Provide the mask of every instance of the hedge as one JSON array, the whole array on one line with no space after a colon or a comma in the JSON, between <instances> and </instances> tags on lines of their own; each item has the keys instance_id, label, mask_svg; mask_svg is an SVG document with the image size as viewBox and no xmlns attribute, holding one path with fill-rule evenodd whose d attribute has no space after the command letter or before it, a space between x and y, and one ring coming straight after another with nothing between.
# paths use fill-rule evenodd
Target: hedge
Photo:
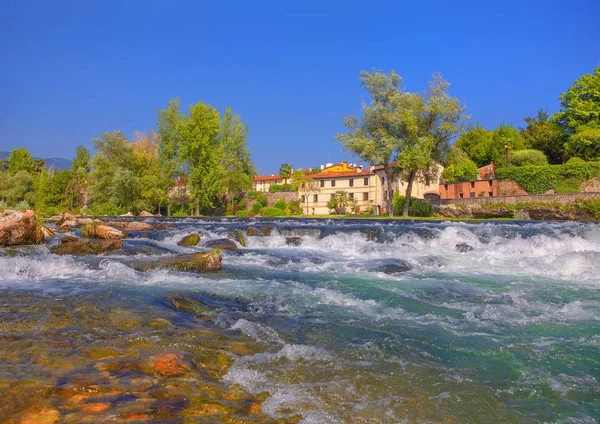
<instances>
[{"instance_id":1,"label":"hedge","mask_svg":"<svg viewBox=\"0 0 600 424\"><path fill-rule=\"evenodd\" d=\"M556 193L579 192L581 184L586 181L595 177L600 177L600 162L578 162L559 165L535 166L531 165L529 166L501 168L496 170L496 175L498 179L505 179L515 181L526 191L531 194L542 194L549 190L554 189Z\"/></svg>"}]
</instances>

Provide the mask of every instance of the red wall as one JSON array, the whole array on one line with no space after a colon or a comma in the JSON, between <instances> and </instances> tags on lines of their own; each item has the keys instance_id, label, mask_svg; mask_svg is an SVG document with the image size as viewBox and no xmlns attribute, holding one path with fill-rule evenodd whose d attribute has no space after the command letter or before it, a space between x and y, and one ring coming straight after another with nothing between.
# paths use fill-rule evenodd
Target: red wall
<instances>
[{"instance_id":1,"label":"red wall","mask_svg":"<svg viewBox=\"0 0 600 424\"><path fill-rule=\"evenodd\" d=\"M480 180L468 182L463 182L440 184L440 199L447 199L465 197L463 198L476 197L487 197L498 196L498 180L494 179L492 180Z\"/></svg>"}]
</instances>

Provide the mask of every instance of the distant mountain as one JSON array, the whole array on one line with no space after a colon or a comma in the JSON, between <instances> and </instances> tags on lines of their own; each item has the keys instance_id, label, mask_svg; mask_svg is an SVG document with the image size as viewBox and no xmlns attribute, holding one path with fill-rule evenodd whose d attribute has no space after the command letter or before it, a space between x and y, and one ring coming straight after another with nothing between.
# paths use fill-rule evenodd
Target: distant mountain
<instances>
[{"instance_id":1,"label":"distant mountain","mask_svg":"<svg viewBox=\"0 0 600 424\"><path fill-rule=\"evenodd\" d=\"M47 167L52 167L58 170L70 169L72 161L64 158L57 157L55 158L44 158L45 163ZM11 152L0 151L0 159L8 159ZM40 159L35 157L34 157L36 159Z\"/></svg>"}]
</instances>

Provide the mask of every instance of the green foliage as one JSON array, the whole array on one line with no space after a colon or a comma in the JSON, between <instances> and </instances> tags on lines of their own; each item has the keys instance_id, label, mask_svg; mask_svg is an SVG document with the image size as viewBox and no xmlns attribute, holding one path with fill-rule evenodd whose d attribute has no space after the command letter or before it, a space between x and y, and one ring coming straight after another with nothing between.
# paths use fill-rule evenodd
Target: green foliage
<instances>
[{"instance_id":1,"label":"green foliage","mask_svg":"<svg viewBox=\"0 0 600 424\"><path fill-rule=\"evenodd\" d=\"M572 134L576 132L579 127L600 123L600 66L597 66L592 73L583 75L579 79L575 80L572 86L565 92L560 95L562 109L552 117L567 133Z\"/></svg>"},{"instance_id":2,"label":"green foliage","mask_svg":"<svg viewBox=\"0 0 600 424\"><path fill-rule=\"evenodd\" d=\"M3 210L9 209L9 206L7 202L3 200L0 200L0 211L5 211Z\"/></svg>"},{"instance_id":3,"label":"green foliage","mask_svg":"<svg viewBox=\"0 0 600 424\"><path fill-rule=\"evenodd\" d=\"M242 124L240 115L232 115L231 108L227 107L223 118L219 136L219 140L223 147L224 156L222 161L223 177L221 185L225 193L238 193L242 191L249 190L252 186L252 177L255 175L256 171L250 159L250 152L246 145L248 137L248 127Z\"/></svg>"},{"instance_id":4,"label":"green foliage","mask_svg":"<svg viewBox=\"0 0 600 424\"><path fill-rule=\"evenodd\" d=\"M262 204L257 201L257 202L254 203L251 209L251 211L255 214L261 213L260 212L260 210L266 206Z\"/></svg>"},{"instance_id":5,"label":"green foliage","mask_svg":"<svg viewBox=\"0 0 600 424\"><path fill-rule=\"evenodd\" d=\"M474 161L478 167L481 167L489 164L492 159L491 148L493 141L493 137L494 133L485 129L478 123L476 127L468 131L464 134L456 141L455 146L461 149L468 155L470 159Z\"/></svg>"},{"instance_id":6,"label":"green foliage","mask_svg":"<svg viewBox=\"0 0 600 424\"><path fill-rule=\"evenodd\" d=\"M25 200L21 200L21 201L17 203L14 207L15 210L23 211L32 209L31 208L31 205Z\"/></svg>"},{"instance_id":7,"label":"green foliage","mask_svg":"<svg viewBox=\"0 0 600 424\"><path fill-rule=\"evenodd\" d=\"M345 207L349 205L348 193L345 191L337 191L333 193L330 199L327 203L327 207L331 210L334 210L336 214L341 214L345 211Z\"/></svg>"},{"instance_id":8,"label":"green foliage","mask_svg":"<svg viewBox=\"0 0 600 424\"><path fill-rule=\"evenodd\" d=\"M76 155L72 162L71 170L75 173L80 169L83 169L86 173L90 173L90 153L88 149L81 145L76 147Z\"/></svg>"},{"instance_id":9,"label":"green foliage","mask_svg":"<svg viewBox=\"0 0 600 424\"><path fill-rule=\"evenodd\" d=\"M281 165L280 170L280 176L287 184L287 179L289 179L292 175L292 173L293 169L291 164L285 163Z\"/></svg>"},{"instance_id":10,"label":"green foliage","mask_svg":"<svg viewBox=\"0 0 600 424\"><path fill-rule=\"evenodd\" d=\"M274 207L283 210L285 210L287 206L285 199L280 199L274 203L273 206Z\"/></svg>"},{"instance_id":11,"label":"green foliage","mask_svg":"<svg viewBox=\"0 0 600 424\"><path fill-rule=\"evenodd\" d=\"M274 207L266 207L260 210L260 215L263 217L275 217L284 216L286 215L284 211L284 210Z\"/></svg>"},{"instance_id":12,"label":"green foliage","mask_svg":"<svg viewBox=\"0 0 600 424\"><path fill-rule=\"evenodd\" d=\"M91 209L94 215L103 216L112 216L119 215L123 214L127 212L124 207L120 207L114 204L109 202L103 203L93 203Z\"/></svg>"},{"instance_id":13,"label":"green foliage","mask_svg":"<svg viewBox=\"0 0 600 424\"><path fill-rule=\"evenodd\" d=\"M55 216L59 214L60 212L58 208L54 206L49 206L43 211L43 215L46 217Z\"/></svg>"},{"instance_id":14,"label":"green foliage","mask_svg":"<svg viewBox=\"0 0 600 424\"><path fill-rule=\"evenodd\" d=\"M586 161L578 157L572 157L565 163L568 164L578 164L585 163Z\"/></svg>"},{"instance_id":15,"label":"green foliage","mask_svg":"<svg viewBox=\"0 0 600 424\"><path fill-rule=\"evenodd\" d=\"M497 170L497 177L500 179L506 179L515 181L526 191L531 194L541 194L553 188L557 193L566 192L578 192L582 183L587 180L600 176L600 162L586 162L582 163L572 163L561 165L533 166L511 167Z\"/></svg>"},{"instance_id":16,"label":"green foliage","mask_svg":"<svg viewBox=\"0 0 600 424\"><path fill-rule=\"evenodd\" d=\"M8 170L11 175L13 175L21 171L24 171L30 174L32 174L36 171L36 167L33 159L29 152L25 148L21 147L12 151L9 157L8 162Z\"/></svg>"},{"instance_id":17,"label":"green foliage","mask_svg":"<svg viewBox=\"0 0 600 424\"><path fill-rule=\"evenodd\" d=\"M256 203L260 204L262 208L263 207L266 207L268 202L268 199L266 194L259 194L256 198Z\"/></svg>"},{"instance_id":18,"label":"green foliage","mask_svg":"<svg viewBox=\"0 0 600 424\"><path fill-rule=\"evenodd\" d=\"M35 196L33 178L27 171L22 170L13 175L6 174L0 175L0 200L4 200L10 205L15 205L22 201L26 201L29 203L35 203Z\"/></svg>"},{"instance_id":19,"label":"green foliage","mask_svg":"<svg viewBox=\"0 0 600 424\"><path fill-rule=\"evenodd\" d=\"M261 194L261 192L257 191L249 191L248 193L248 197L250 200L254 200L258 198Z\"/></svg>"},{"instance_id":20,"label":"green foliage","mask_svg":"<svg viewBox=\"0 0 600 424\"><path fill-rule=\"evenodd\" d=\"M596 160L600 159L600 117L598 122L591 122L588 124L578 126L565 144L565 150L567 155L580 157L586 160Z\"/></svg>"},{"instance_id":21,"label":"green foliage","mask_svg":"<svg viewBox=\"0 0 600 424\"><path fill-rule=\"evenodd\" d=\"M578 200L576 207L581 210L586 212L590 218L596 220L600 220L600 198L595 198L591 199Z\"/></svg>"},{"instance_id":22,"label":"green foliage","mask_svg":"<svg viewBox=\"0 0 600 424\"><path fill-rule=\"evenodd\" d=\"M442 177L449 182L464 181L471 181L477 179L478 174L478 170L477 166L461 148L456 146L453 146L446 156L446 158L448 165L442 173Z\"/></svg>"},{"instance_id":23,"label":"green foliage","mask_svg":"<svg viewBox=\"0 0 600 424\"><path fill-rule=\"evenodd\" d=\"M247 209L244 209L237 211L235 214L236 217L248 217L249 215L249 211Z\"/></svg>"},{"instance_id":24,"label":"green foliage","mask_svg":"<svg viewBox=\"0 0 600 424\"><path fill-rule=\"evenodd\" d=\"M547 156L548 160L551 164L558 164L562 163L565 156L564 144L566 138L566 134L562 127L552 120L550 120L546 110L540 109L536 117L526 117L524 119L527 124L527 128L521 129L521 133L527 145L534 149L540 150Z\"/></svg>"},{"instance_id":25,"label":"green foliage","mask_svg":"<svg viewBox=\"0 0 600 424\"><path fill-rule=\"evenodd\" d=\"M288 205L288 208L291 214L294 215L301 215L303 214L303 210L300 204L300 200L298 199L299 200L295 200L291 201Z\"/></svg>"},{"instance_id":26,"label":"green foliage","mask_svg":"<svg viewBox=\"0 0 600 424\"><path fill-rule=\"evenodd\" d=\"M418 217L430 217L434 216L434 212L433 207L429 202L411 197L409 205L409 216ZM396 192L393 199L394 205L395 210L396 208L396 214L400 215L405 203L406 198L400 195Z\"/></svg>"},{"instance_id":27,"label":"green foliage","mask_svg":"<svg viewBox=\"0 0 600 424\"><path fill-rule=\"evenodd\" d=\"M177 217L186 217L189 215L186 212L182 211L177 211L173 213L172 216Z\"/></svg>"},{"instance_id":28,"label":"green foliage","mask_svg":"<svg viewBox=\"0 0 600 424\"><path fill-rule=\"evenodd\" d=\"M297 190L294 188L292 184L271 184L269 187L269 192L293 192Z\"/></svg>"},{"instance_id":29,"label":"green foliage","mask_svg":"<svg viewBox=\"0 0 600 424\"><path fill-rule=\"evenodd\" d=\"M510 151L509 156L509 161L511 166L528 166L526 165L544 166L548 164L547 158L544 153L538 150L528 149L523 150L518 150Z\"/></svg>"}]
</instances>

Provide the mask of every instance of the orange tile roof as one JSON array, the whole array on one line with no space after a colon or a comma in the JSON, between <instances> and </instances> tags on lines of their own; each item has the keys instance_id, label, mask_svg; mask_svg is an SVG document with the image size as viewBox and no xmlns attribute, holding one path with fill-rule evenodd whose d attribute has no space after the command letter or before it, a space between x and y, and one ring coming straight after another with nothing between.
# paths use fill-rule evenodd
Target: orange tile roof
<instances>
[{"instance_id":1,"label":"orange tile roof","mask_svg":"<svg viewBox=\"0 0 600 424\"><path fill-rule=\"evenodd\" d=\"M366 176L373 175L369 170L364 169L360 172L356 171L332 172L323 172L316 174L309 175L308 177L316 179L325 178L351 177L362 177Z\"/></svg>"},{"instance_id":2,"label":"orange tile roof","mask_svg":"<svg viewBox=\"0 0 600 424\"><path fill-rule=\"evenodd\" d=\"M271 181L281 179L280 175L271 175L269 176L256 176L252 179L255 181Z\"/></svg>"}]
</instances>

